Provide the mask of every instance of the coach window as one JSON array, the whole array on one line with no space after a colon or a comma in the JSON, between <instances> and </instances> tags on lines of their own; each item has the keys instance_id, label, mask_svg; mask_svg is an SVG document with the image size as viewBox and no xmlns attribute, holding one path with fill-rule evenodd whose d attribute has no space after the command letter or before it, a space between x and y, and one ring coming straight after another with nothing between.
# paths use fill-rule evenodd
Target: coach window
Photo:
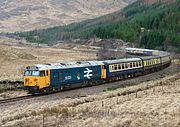
<instances>
[{"instance_id":1,"label":"coach window","mask_svg":"<svg viewBox=\"0 0 180 127\"><path fill-rule=\"evenodd\" d=\"M109 66L110 70L113 70L113 66L111 65Z\"/></svg>"},{"instance_id":2,"label":"coach window","mask_svg":"<svg viewBox=\"0 0 180 127\"><path fill-rule=\"evenodd\" d=\"M118 69L118 65L114 65L114 69L117 70Z\"/></svg>"},{"instance_id":3,"label":"coach window","mask_svg":"<svg viewBox=\"0 0 180 127\"><path fill-rule=\"evenodd\" d=\"M142 66L141 63L142 62L139 62L139 66Z\"/></svg>"},{"instance_id":4,"label":"coach window","mask_svg":"<svg viewBox=\"0 0 180 127\"><path fill-rule=\"evenodd\" d=\"M119 70L121 70L121 64L119 64L118 67Z\"/></svg>"},{"instance_id":5,"label":"coach window","mask_svg":"<svg viewBox=\"0 0 180 127\"><path fill-rule=\"evenodd\" d=\"M110 70L112 70L112 65L109 66Z\"/></svg>"},{"instance_id":6,"label":"coach window","mask_svg":"<svg viewBox=\"0 0 180 127\"><path fill-rule=\"evenodd\" d=\"M132 68L132 63L130 63L130 68Z\"/></svg>"},{"instance_id":7,"label":"coach window","mask_svg":"<svg viewBox=\"0 0 180 127\"><path fill-rule=\"evenodd\" d=\"M122 69L124 69L124 64L122 64Z\"/></svg>"},{"instance_id":8,"label":"coach window","mask_svg":"<svg viewBox=\"0 0 180 127\"><path fill-rule=\"evenodd\" d=\"M111 70L114 70L115 68L113 64L111 67Z\"/></svg>"},{"instance_id":9,"label":"coach window","mask_svg":"<svg viewBox=\"0 0 180 127\"><path fill-rule=\"evenodd\" d=\"M112 70L115 70L115 65L112 65Z\"/></svg>"},{"instance_id":10,"label":"coach window","mask_svg":"<svg viewBox=\"0 0 180 127\"><path fill-rule=\"evenodd\" d=\"M138 63L136 61L136 67L138 67Z\"/></svg>"},{"instance_id":11,"label":"coach window","mask_svg":"<svg viewBox=\"0 0 180 127\"><path fill-rule=\"evenodd\" d=\"M128 68L128 64L126 62L125 67L126 68Z\"/></svg>"},{"instance_id":12,"label":"coach window","mask_svg":"<svg viewBox=\"0 0 180 127\"><path fill-rule=\"evenodd\" d=\"M113 70L115 70L115 65L112 66Z\"/></svg>"},{"instance_id":13,"label":"coach window","mask_svg":"<svg viewBox=\"0 0 180 127\"><path fill-rule=\"evenodd\" d=\"M133 67L136 67L135 62L133 62Z\"/></svg>"}]
</instances>

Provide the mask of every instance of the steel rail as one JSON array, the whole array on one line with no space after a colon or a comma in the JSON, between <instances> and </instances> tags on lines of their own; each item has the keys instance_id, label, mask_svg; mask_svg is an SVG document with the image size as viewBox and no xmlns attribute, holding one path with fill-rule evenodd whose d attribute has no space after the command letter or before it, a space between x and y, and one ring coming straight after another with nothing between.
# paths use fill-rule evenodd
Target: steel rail
<instances>
[{"instance_id":1,"label":"steel rail","mask_svg":"<svg viewBox=\"0 0 180 127\"><path fill-rule=\"evenodd\" d=\"M27 95L25 96L21 96L13 98L4 99L0 100L0 104L8 103L13 102L24 100L29 99L36 97L36 96L31 95Z\"/></svg>"}]
</instances>

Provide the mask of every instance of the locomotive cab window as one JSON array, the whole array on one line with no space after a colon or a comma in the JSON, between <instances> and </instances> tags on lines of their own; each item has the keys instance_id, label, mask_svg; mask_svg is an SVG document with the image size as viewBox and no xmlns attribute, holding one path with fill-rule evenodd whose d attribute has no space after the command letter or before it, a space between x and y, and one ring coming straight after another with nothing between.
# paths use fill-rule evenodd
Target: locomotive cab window
<instances>
[{"instance_id":1,"label":"locomotive cab window","mask_svg":"<svg viewBox=\"0 0 180 127\"><path fill-rule=\"evenodd\" d=\"M40 74L40 72L38 71L31 71L27 70L29 71L25 71L24 76L39 76Z\"/></svg>"},{"instance_id":2,"label":"locomotive cab window","mask_svg":"<svg viewBox=\"0 0 180 127\"><path fill-rule=\"evenodd\" d=\"M45 76L45 71L40 71L40 76Z\"/></svg>"},{"instance_id":3,"label":"locomotive cab window","mask_svg":"<svg viewBox=\"0 0 180 127\"><path fill-rule=\"evenodd\" d=\"M32 76L39 76L39 71L32 71Z\"/></svg>"},{"instance_id":4,"label":"locomotive cab window","mask_svg":"<svg viewBox=\"0 0 180 127\"><path fill-rule=\"evenodd\" d=\"M31 71L27 71L29 70L25 71L24 76L31 76Z\"/></svg>"},{"instance_id":5,"label":"locomotive cab window","mask_svg":"<svg viewBox=\"0 0 180 127\"><path fill-rule=\"evenodd\" d=\"M46 72L46 76L48 76L49 75L47 70Z\"/></svg>"}]
</instances>

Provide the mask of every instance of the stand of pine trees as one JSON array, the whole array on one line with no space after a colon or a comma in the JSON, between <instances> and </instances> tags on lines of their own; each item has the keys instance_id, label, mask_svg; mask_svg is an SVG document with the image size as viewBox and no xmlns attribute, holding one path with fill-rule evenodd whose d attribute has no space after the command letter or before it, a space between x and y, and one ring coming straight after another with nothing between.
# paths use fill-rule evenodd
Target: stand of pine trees
<instances>
[{"instance_id":1,"label":"stand of pine trees","mask_svg":"<svg viewBox=\"0 0 180 127\"><path fill-rule=\"evenodd\" d=\"M25 37L28 41L32 42L43 43L53 43L59 41L69 40L78 38L87 39L94 37L94 36L105 39L108 38L115 38L120 39L134 43L138 43L140 47L156 49L167 50L173 50L176 52L180 52L180 1L176 0L176 2L170 3L162 3L146 4L141 0L140 0L125 8L123 11L111 14L94 19L89 20L79 23L69 25L40 30L36 30L28 32L20 33L15 33L22 37ZM141 31L141 28L144 28L144 31ZM37 38L38 35L38 40Z\"/></svg>"}]
</instances>

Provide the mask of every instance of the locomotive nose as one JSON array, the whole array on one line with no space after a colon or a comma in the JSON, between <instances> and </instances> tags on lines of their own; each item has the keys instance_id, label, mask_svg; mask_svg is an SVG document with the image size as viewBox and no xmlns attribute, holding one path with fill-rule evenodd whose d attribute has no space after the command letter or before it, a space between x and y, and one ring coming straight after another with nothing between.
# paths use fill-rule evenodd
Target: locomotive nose
<instances>
[{"instance_id":1,"label":"locomotive nose","mask_svg":"<svg viewBox=\"0 0 180 127\"><path fill-rule=\"evenodd\" d=\"M26 77L25 80L25 85L29 86L33 86L37 85L38 79L33 77Z\"/></svg>"}]
</instances>

